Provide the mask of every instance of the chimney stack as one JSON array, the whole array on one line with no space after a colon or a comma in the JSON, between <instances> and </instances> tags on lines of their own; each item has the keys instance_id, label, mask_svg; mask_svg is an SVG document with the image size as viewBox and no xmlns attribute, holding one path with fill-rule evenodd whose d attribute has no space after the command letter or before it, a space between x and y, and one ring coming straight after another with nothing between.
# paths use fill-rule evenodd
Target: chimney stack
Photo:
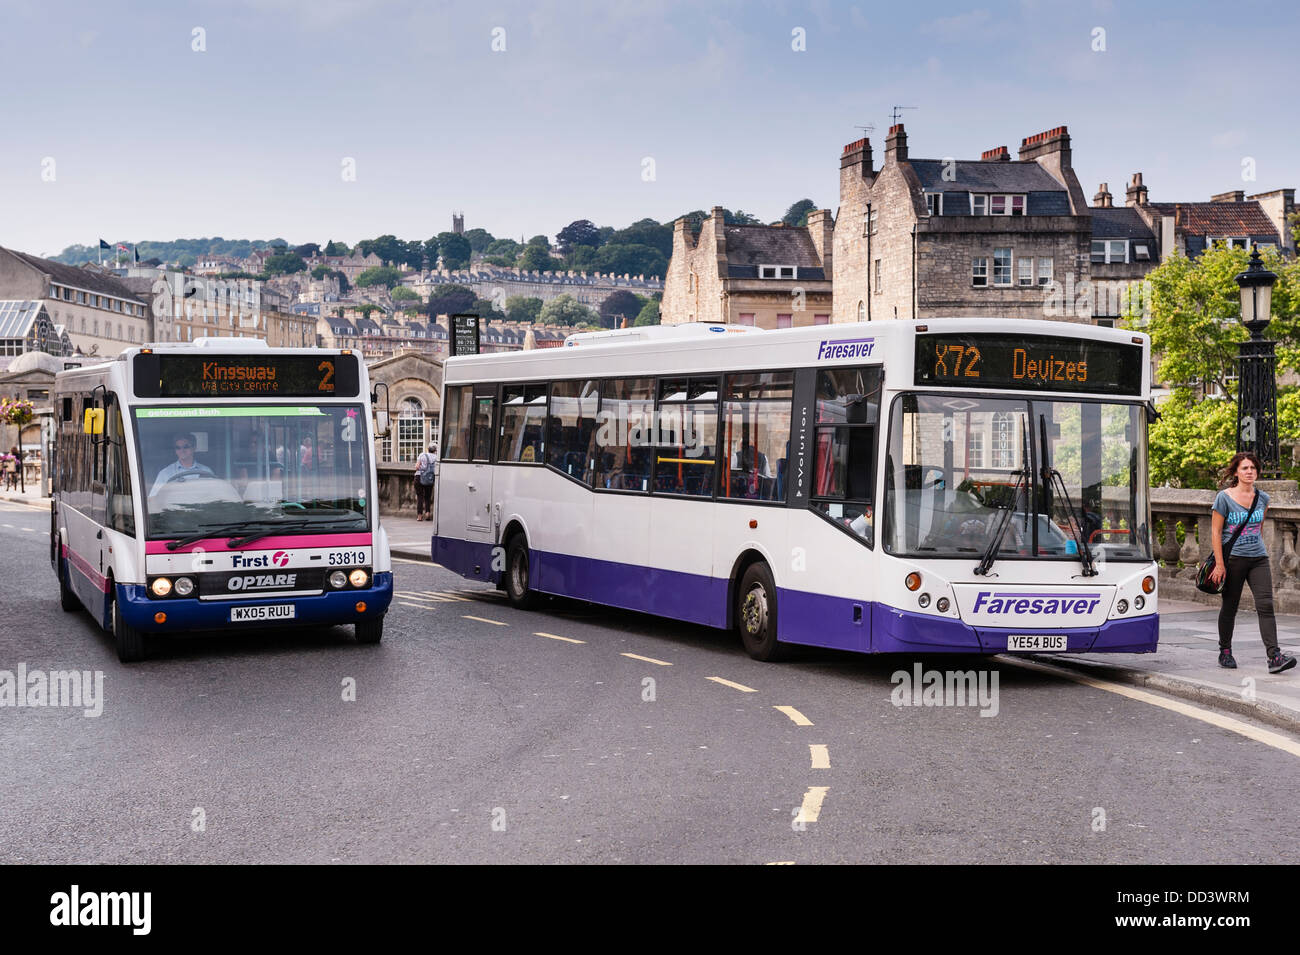
<instances>
[{"instance_id":1,"label":"chimney stack","mask_svg":"<svg viewBox=\"0 0 1300 955\"><path fill-rule=\"evenodd\" d=\"M841 158L841 170L853 168L865 179L869 181L874 177L872 154L872 149L869 138L863 138L844 146Z\"/></svg>"},{"instance_id":2,"label":"chimney stack","mask_svg":"<svg viewBox=\"0 0 1300 955\"><path fill-rule=\"evenodd\" d=\"M834 218L830 209L818 209L809 213L807 226L810 238L814 246L823 268L825 277L830 280L832 273L832 262L834 231Z\"/></svg>"},{"instance_id":3,"label":"chimney stack","mask_svg":"<svg viewBox=\"0 0 1300 955\"><path fill-rule=\"evenodd\" d=\"M899 123L891 126L886 141L886 163L907 161L908 157L907 137L903 124Z\"/></svg>"},{"instance_id":4,"label":"chimney stack","mask_svg":"<svg viewBox=\"0 0 1300 955\"><path fill-rule=\"evenodd\" d=\"M1133 174L1131 181L1126 191L1126 207L1144 206L1148 205L1148 189L1143 183L1143 175L1140 171Z\"/></svg>"},{"instance_id":5,"label":"chimney stack","mask_svg":"<svg viewBox=\"0 0 1300 955\"><path fill-rule=\"evenodd\" d=\"M1112 195L1108 188L1108 183L1101 183L1098 192L1094 195L1093 203L1095 207L1104 208L1113 208Z\"/></svg>"},{"instance_id":6,"label":"chimney stack","mask_svg":"<svg viewBox=\"0 0 1300 955\"><path fill-rule=\"evenodd\" d=\"M1023 139L1018 154L1021 161L1033 160L1054 154L1060 154L1060 164L1064 167L1070 166L1072 160L1069 134L1067 126L1060 126Z\"/></svg>"},{"instance_id":7,"label":"chimney stack","mask_svg":"<svg viewBox=\"0 0 1300 955\"><path fill-rule=\"evenodd\" d=\"M1245 197L1244 190L1236 190L1214 195L1210 198L1212 203L1240 203L1244 201Z\"/></svg>"},{"instance_id":8,"label":"chimney stack","mask_svg":"<svg viewBox=\"0 0 1300 955\"><path fill-rule=\"evenodd\" d=\"M984 151L981 157L981 161L995 161L1010 162L1008 147L1004 146L1000 146L989 150Z\"/></svg>"}]
</instances>

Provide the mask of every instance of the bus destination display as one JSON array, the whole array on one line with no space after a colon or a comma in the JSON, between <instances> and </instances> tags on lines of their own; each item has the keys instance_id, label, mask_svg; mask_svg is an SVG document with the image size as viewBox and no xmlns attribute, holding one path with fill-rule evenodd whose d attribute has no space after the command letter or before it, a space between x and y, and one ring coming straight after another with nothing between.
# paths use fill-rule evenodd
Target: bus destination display
<instances>
[{"instance_id":1,"label":"bus destination display","mask_svg":"<svg viewBox=\"0 0 1300 955\"><path fill-rule=\"evenodd\" d=\"M1066 337L984 333L957 333L949 334L923 334L916 336L915 385L1137 396L1142 392L1142 345Z\"/></svg>"},{"instance_id":2,"label":"bus destination display","mask_svg":"<svg viewBox=\"0 0 1300 955\"><path fill-rule=\"evenodd\" d=\"M267 355L250 354L205 356L170 354L138 354L134 360L135 393L140 397L283 397L304 398L358 397L360 385L357 356L323 353L319 355Z\"/></svg>"}]
</instances>

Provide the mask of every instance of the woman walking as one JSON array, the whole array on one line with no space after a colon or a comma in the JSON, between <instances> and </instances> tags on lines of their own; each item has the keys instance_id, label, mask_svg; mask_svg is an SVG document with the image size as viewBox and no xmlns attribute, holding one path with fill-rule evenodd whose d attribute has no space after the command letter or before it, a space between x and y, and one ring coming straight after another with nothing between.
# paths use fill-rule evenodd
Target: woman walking
<instances>
[{"instance_id":1,"label":"woman walking","mask_svg":"<svg viewBox=\"0 0 1300 955\"><path fill-rule=\"evenodd\" d=\"M1223 589L1223 602L1218 619L1219 641L1219 666L1226 668L1237 668L1230 648L1234 625L1243 585L1249 583L1254 600L1262 639L1265 646L1270 673L1280 673L1297 665L1295 657L1282 653L1278 645L1269 559L1261 537L1264 516L1270 496L1254 487L1260 471L1259 457L1250 452L1238 452L1231 460L1223 475L1227 487L1218 494L1214 504L1212 519L1212 540L1216 566L1209 579L1216 584L1227 579ZM1236 540L1225 562L1223 548L1235 535Z\"/></svg>"}]
</instances>

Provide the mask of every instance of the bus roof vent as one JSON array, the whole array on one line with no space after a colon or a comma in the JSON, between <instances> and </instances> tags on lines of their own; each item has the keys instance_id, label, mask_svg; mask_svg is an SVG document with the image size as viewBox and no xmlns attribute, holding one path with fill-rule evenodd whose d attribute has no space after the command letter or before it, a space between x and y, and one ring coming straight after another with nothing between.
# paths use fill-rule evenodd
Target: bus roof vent
<instances>
[{"instance_id":1,"label":"bus roof vent","mask_svg":"<svg viewBox=\"0 0 1300 955\"><path fill-rule=\"evenodd\" d=\"M210 349L224 351L249 351L264 350L269 347L266 341L254 338L230 337L212 337L199 337L189 344L195 348Z\"/></svg>"},{"instance_id":2,"label":"bus roof vent","mask_svg":"<svg viewBox=\"0 0 1300 955\"><path fill-rule=\"evenodd\" d=\"M664 341L706 337L714 335L759 333L763 330L754 326L735 325L719 323L683 323L664 326L647 326L579 333L569 336L564 343L566 347L585 344L600 345L649 341Z\"/></svg>"}]
</instances>

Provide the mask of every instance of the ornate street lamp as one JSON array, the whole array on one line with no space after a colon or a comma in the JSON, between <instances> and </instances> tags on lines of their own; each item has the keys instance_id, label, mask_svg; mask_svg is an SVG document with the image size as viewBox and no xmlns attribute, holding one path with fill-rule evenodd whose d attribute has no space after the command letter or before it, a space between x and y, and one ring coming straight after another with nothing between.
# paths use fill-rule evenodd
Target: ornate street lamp
<instances>
[{"instance_id":1,"label":"ornate street lamp","mask_svg":"<svg viewBox=\"0 0 1300 955\"><path fill-rule=\"evenodd\" d=\"M1260 477L1276 477L1280 472L1276 412L1276 379L1274 342L1262 337L1271 320L1271 295L1278 276L1264 267L1257 247L1252 253L1248 269L1235 277L1241 296L1241 321L1252 337L1239 345L1239 382L1237 436L1237 451L1254 451L1260 459L1263 473Z\"/></svg>"}]
</instances>

